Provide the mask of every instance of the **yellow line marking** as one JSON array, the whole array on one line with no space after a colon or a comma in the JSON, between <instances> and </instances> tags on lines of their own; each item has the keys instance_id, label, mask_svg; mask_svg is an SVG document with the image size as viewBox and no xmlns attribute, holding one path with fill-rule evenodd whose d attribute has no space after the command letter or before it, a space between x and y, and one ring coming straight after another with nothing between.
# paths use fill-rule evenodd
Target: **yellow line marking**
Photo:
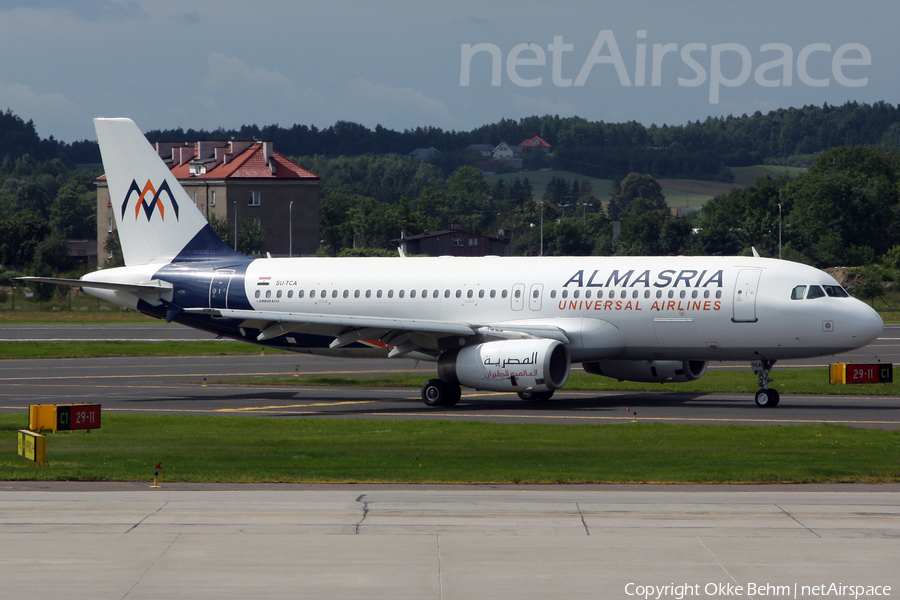
<instances>
[{"instance_id":1,"label":"yellow line marking","mask_svg":"<svg viewBox=\"0 0 900 600\"><path fill-rule=\"evenodd\" d=\"M281 410L291 408L304 408L322 406L331 406L357 404L362 404L378 402L380 400L362 400L358 401L343 401L300 404L284 405L275 405L251 407L229 408L216 409L212 412L237 412L252 411Z\"/></svg>"}]
</instances>

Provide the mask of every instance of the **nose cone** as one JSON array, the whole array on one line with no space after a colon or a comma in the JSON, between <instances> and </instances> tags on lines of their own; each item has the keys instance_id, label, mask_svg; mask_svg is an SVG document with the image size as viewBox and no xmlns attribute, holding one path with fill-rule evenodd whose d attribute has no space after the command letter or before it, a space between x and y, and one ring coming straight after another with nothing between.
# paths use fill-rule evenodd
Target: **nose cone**
<instances>
[{"instance_id":1,"label":"nose cone","mask_svg":"<svg viewBox=\"0 0 900 600\"><path fill-rule=\"evenodd\" d=\"M856 347L862 347L876 340L883 330L884 324L882 319L876 311L861 301L857 301L858 305L855 309L851 321L852 325L853 337Z\"/></svg>"}]
</instances>

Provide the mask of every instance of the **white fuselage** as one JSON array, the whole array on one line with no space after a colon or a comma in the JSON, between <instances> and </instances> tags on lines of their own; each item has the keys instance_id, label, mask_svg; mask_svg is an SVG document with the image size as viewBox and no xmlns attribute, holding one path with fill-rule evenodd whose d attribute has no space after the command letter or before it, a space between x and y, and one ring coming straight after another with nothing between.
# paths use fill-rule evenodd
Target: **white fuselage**
<instances>
[{"instance_id":1,"label":"white fuselage","mask_svg":"<svg viewBox=\"0 0 900 600\"><path fill-rule=\"evenodd\" d=\"M749 360L764 357L770 360L835 354L865 345L881 332L882 321L870 307L848 296L792 300L791 291L798 285L838 285L828 274L805 265L769 259L733 257L603 257L443 258L392 258L278 259L256 260L248 267L243 286L254 309L268 311L409 318L472 323L522 322L556 324L577 338L577 329L592 334L592 320L605 321L619 330L621 341L601 330L590 339L572 341L575 348L620 348L621 353L597 357L646 360L657 359ZM574 360L592 360L575 352Z\"/></svg>"}]
</instances>

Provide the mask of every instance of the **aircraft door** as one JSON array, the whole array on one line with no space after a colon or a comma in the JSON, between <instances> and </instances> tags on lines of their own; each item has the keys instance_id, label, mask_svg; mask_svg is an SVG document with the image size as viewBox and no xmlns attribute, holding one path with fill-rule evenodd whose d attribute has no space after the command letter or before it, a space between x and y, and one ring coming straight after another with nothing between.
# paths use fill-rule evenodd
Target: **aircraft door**
<instances>
[{"instance_id":1,"label":"aircraft door","mask_svg":"<svg viewBox=\"0 0 900 600\"><path fill-rule=\"evenodd\" d=\"M534 311L540 311L542 304L543 284L537 283L531 286L529 297L529 308Z\"/></svg>"},{"instance_id":2,"label":"aircraft door","mask_svg":"<svg viewBox=\"0 0 900 600\"><path fill-rule=\"evenodd\" d=\"M511 306L512 310L519 311L523 309L524 305L525 285L523 284L515 284L512 289L511 302Z\"/></svg>"},{"instance_id":3,"label":"aircraft door","mask_svg":"<svg viewBox=\"0 0 900 600\"><path fill-rule=\"evenodd\" d=\"M235 272L234 269L220 269L215 272L210 284L209 297L209 308L228 308L227 303L228 290L233 276Z\"/></svg>"},{"instance_id":4,"label":"aircraft door","mask_svg":"<svg viewBox=\"0 0 900 600\"><path fill-rule=\"evenodd\" d=\"M761 274L761 270L755 269L744 269L739 271L735 287L733 301L733 322L748 322L753 323L758 321L756 314L756 304L759 280Z\"/></svg>"}]
</instances>

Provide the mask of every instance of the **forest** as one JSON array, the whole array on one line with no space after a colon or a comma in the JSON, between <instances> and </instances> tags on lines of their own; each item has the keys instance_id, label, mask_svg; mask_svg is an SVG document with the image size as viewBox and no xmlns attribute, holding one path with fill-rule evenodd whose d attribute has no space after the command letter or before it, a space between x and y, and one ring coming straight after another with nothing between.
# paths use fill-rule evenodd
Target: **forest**
<instances>
[{"instance_id":1,"label":"forest","mask_svg":"<svg viewBox=\"0 0 900 600\"><path fill-rule=\"evenodd\" d=\"M678 126L645 126L635 123L612 124L552 116L505 120L464 133L427 128L399 132L342 122L325 129L296 125L290 128L246 126L234 131L169 130L148 132L148 139L258 138L275 140L275 147L322 177L319 254L397 254L391 242L403 229L412 234L441 230L455 224L470 232L496 236L502 229L514 255L572 255L749 254L752 247L765 256L779 256L821 267L862 265L882 281L894 278L900 268L900 181L900 109L892 104L847 104L840 106L806 107L738 117L714 118ZM6 111L0 115L0 260L8 271L38 274L65 273L72 268L65 253L65 239L93 238L96 230L94 179L101 173L96 143L88 140L68 144L38 137L33 123ZM672 217L656 177L728 180L729 168L755 164L787 164L804 158L811 167L799 177L766 177L708 201L700 210L678 219ZM471 143L517 142L538 134L553 146L553 153L532 158L530 168L553 167L568 174L552 178L538 198L527 171L508 174L488 184L464 149ZM434 145L444 156L434 163L415 161L405 155L410 149ZM612 180L611 192L596 193L588 176ZM614 240L614 220L620 232Z\"/></svg>"}]
</instances>

